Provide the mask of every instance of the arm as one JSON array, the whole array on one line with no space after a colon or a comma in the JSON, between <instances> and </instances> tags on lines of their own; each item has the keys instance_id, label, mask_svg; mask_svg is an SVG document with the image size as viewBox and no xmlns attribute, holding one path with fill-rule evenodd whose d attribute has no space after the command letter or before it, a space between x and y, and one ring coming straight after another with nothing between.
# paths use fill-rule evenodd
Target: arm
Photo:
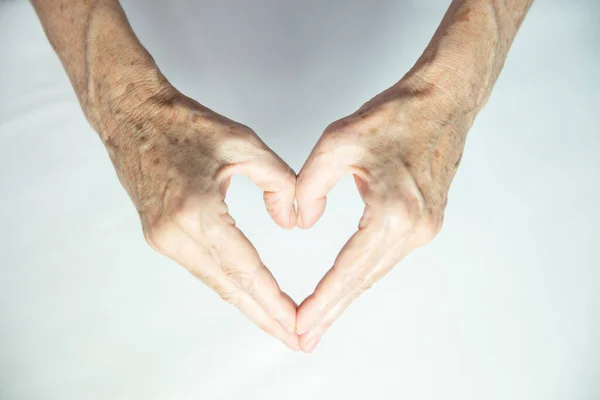
<instances>
[{"instance_id":1,"label":"arm","mask_svg":"<svg viewBox=\"0 0 600 400\"><path fill-rule=\"evenodd\" d=\"M460 107L465 109L473 119L485 104L500 73L511 45L524 18L534 0L455 0L451 4L440 25L426 49L415 65L397 85L403 87L411 87L416 91L429 88L439 92L440 96L448 96L447 101L457 102Z\"/></svg>"},{"instance_id":2,"label":"arm","mask_svg":"<svg viewBox=\"0 0 600 400\"><path fill-rule=\"evenodd\" d=\"M326 330L359 294L371 286L408 253L432 240L441 228L449 188L461 159L467 134L477 114L484 105L501 70L511 44L533 0L454 0L430 43L413 68L399 82L366 103L356 112L331 124L325 131L300 172L297 186L298 224L302 229L311 227L324 212L327 193L345 173L352 173L365 204L365 209L357 231L343 248L330 271L325 275L312 294L299 307L297 317L297 331L302 349L309 352L313 350Z\"/></svg>"},{"instance_id":3,"label":"arm","mask_svg":"<svg viewBox=\"0 0 600 400\"><path fill-rule=\"evenodd\" d=\"M171 90L168 83L157 67L150 55L140 43L133 32L121 7L117 0L31 0L51 44L59 57L71 81L83 110L93 127L98 130L101 136L109 134L98 127L103 112L110 111L105 108L118 102L130 103L141 102L159 92Z\"/></svg>"},{"instance_id":4,"label":"arm","mask_svg":"<svg viewBox=\"0 0 600 400\"><path fill-rule=\"evenodd\" d=\"M65 67L85 114L105 145L121 182L138 210L145 236L151 246L182 265L212 288L225 300L234 305L265 331L277 337L293 349L299 346L294 332L296 305L279 288L274 278L262 263L255 249L241 231L237 229L224 201L231 175L235 173L245 174L265 191L265 203L270 214L279 225L288 228L295 226L296 218L293 204L295 195L295 173L269 149L251 129L214 112L177 91L160 72L152 58L136 38L117 0L32 0L50 41Z\"/></svg>"}]
</instances>

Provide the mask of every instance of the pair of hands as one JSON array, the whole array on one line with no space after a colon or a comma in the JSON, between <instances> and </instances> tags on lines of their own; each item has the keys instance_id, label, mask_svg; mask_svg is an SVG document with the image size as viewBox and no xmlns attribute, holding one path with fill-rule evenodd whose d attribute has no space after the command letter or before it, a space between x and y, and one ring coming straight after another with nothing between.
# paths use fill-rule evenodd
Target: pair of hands
<instances>
[{"instance_id":1,"label":"pair of hands","mask_svg":"<svg viewBox=\"0 0 600 400\"><path fill-rule=\"evenodd\" d=\"M448 190L461 158L468 124L454 103L425 84L410 85L400 82L369 101L354 113L331 124L324 132L298 175L249 128L216 113L182 94L167 83L142 100L126 101L126 96L101 100L93 125L100 132L120 180L138 209L146 239L151 247L182 265L265 331L295 350L313 351L323 334L356 297L383 276L408 253L433 239L441 227ZM345 245L332 267L309 297L298 307L280 288L273 276L261 261L255 248L236 226L224 201L232 174L244 174L263 190L266 208L275 222L283 228L311 228L324 212L327 193L346 172L353 174L365 206L358 230ZM126 91L136 91L132 83Z\"/></svg>"}]
</instances>

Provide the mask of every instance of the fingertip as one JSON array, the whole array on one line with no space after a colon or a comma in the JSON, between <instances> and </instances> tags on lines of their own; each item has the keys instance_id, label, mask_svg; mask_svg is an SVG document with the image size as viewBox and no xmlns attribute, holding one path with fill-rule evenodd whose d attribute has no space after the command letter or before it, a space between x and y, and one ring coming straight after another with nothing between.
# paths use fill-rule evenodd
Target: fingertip
<instances>
[{"instance_id":1,"label":"fingertip","mask_svg":"<svg viewBox=\"0 0 600 400\"><path fill-rule=\"evenodd\" d=\"M306 229L304 227L303 216L302 212L299 210L298 209L296 223L298 228L302 229Z\"/></svg>"},{"instance_id":2,"label":"fingertip","mask_svg":"<svg viewBox=\"0 0 600 400\"><path fill-rule=\"evenodd\" d=\"M319 343L321 339L320 337L308 337L304 336L306 337L300 337L299 340L299 345L300 347L303 352L309 354L313 352Z\"/></svg>"},{"instance_id":3,"label":"fingertip","mask_svg":"<svg viewBox=\"0 0 600 400\"><path fill-rule=\"evenodd\" d=\"M296 313L296 332L299 336L305 333L309 330L315 325L317 316L315 316L315 313L311 313L311 304L313 301L313 294L312 296L307 297L299 307Z\"/></svg>"},{"instance_id":4,"label":"fingertip","mask_svg":"<svg viewBox=\"0 0 600 400\"><path fill-rule=\"evenodd\" d=\"M282 322L275 320L271 320L274 322L273 329L271 335L277 338L289 348L295 351L299 351L300 347L298 335L293 332L289 332Z\"/></svg>"},{"instance_id":5,"label":"fingertip","mask_svg":"<svg viewBox=\"0 0 600 400\"><path fill-rule=\"evenodd\" d=\"M289 333L288 339L287 337L286 339L286 345L291 349L297 352L301 349L299 341L299 337L294 333Z\"/></svg>"},{"instance_id":6,"label":"fingertip","mask_svg":"<svg viewBox=\"0 0 600 400\"><path fill-rule=\"evenodd\" d=\"M286 229L293 229L296 225L296 219L297 221L296 212L293 203L293 199L282 199L280 194L275 192L265 192L264 197L265 206L269 214L275 223L280 227Z\"/></svg>"},{"instance_id":7,"label":"fingertip","mask_svg":"<svg viewBox=\"0 0 600 400\"><path fill-rule=\"evenodd\" d=\"M314 226L323 214L325 210L326 204L326 198L322 198L320 199L313 200L309 203L299 204L298 211L297 224L300 229L308 229Z\"/></svg>"},{"instance_id":8,"label":"fingertip","mask_svg":"<svg viewBox=\"0 0 600 400\"><path fill-rule=\"evenodd\" d=\"M288 223L286 227L286 229L293 229L297 224L297 214L295 209L293 205L289 208L288 215Z\"/></svg>"},{"instance_id":9,"label":"fingertip","mask_svg":"<svg viewBox=\"0 0 600 400\"><path fill-rule=\"evenodd\" d=\"M296 315L297 307L295 303L289 296L282 292L283 303L282 308L282 313L278 319L278 320L284 327L288 332L295 334L296 332Z\"/></svg>"}]
</instances>

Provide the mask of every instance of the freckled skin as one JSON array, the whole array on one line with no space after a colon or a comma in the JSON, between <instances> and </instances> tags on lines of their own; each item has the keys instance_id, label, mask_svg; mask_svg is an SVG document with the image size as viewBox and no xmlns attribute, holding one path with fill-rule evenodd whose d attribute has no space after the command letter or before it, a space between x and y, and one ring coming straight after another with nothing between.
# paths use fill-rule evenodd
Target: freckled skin
<instances>
[{"instance_id":1,"label":"freckled skin","mask_svg":"<svg viewBox=\"0 0 600 400\"><path fill-rule=\"evenodd\" d=\"M331 124L322 135L298 176L247 127L228 119L180 93L164 77L145 48L137 40L117 0L31 0L46 33L67 72L84 113L106 147L120 181L136 206L146 239L153 248L181 264L266 331L294 349L312 352L323 334L358 295L370 287L408 253L433 239L441 228L450 185L460 163L468 130L489 96L515 36L532 0L453 0L439 28L415 65L399 82L370 100L354 113ZM310 228L324 212L327 194L344 173L352 173L366 207L357 229L315 291L299 307L283 293L247 238L237 228L223 200L233 173L247 174L264 192L265 206L276 223L285 228Z\"/></svg>"},{"instance_id":2,"label":"freckled skin","mask_svg":"<svg viewBox=\"0 0 600 400\"><path fill-rule=\"evenodd\" d=\"M312 352L323 334L360 293L368 289L408 253L432 240L441 229L450 186L462 157L467 134L478 112L483 107L502 68L506 54L531 1L468 1L453 1L440 26L423 55L401 81L369 101L354 113L331 124L325 131L299 174L296 193L298 206L298 224L302 229L312 226L324 212L327 193L345 172L353 174L359 191L365 203L365 209L357 231L345 245L335 261L333 268L325 275L313 293L299 306L297 314L297 330L302 351Z\"/></svg>"},{"instance_id":3,"label":"freckled skin","mask_svg":"<svg viewBox=\"0 0 600 400\"><path fill-rule=\"evenodd\" d=\"M248 239L237 229L224 201L231 176L236 173L245 174L264 191L264 200L268 211L276 223L285 228L295 227L296 219L294 204L296 175L250 128L220 115L179 92L165 78L132 32L118 1L61 0L33 2L46 31L72 82L86 117L105 145L118 177L137 209L146 240L156 250L179 263L217 292L224 300L235 306L266 332L276 337L292 349L299 349L295 332L296 304L282 291Z\"/></svg>"}]
</instances>

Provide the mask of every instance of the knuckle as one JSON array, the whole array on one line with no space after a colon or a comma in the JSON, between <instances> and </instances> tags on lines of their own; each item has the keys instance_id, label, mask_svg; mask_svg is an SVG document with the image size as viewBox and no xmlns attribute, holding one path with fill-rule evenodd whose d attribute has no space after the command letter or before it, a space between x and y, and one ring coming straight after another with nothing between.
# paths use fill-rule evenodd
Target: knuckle
<instances>
[{"instance_id":1,"label":"knuckle","mask_svg":"<svg viewBox=\"0 0 600 400\"><path fill-rule=\"evenodd\" d=\"M423 218L427 213L425 202L422 197L418 192L412 190L407 193L402 194L402 196L387 207L386 214L387 220L391 228L398 233L403 232L412 231L422 222Z\"/></svg>"},{"instance_id":2,"label":"knuckle","mask_svg":"<svg viewBox=\"0 0 600 400\"><path fill-rule=\"evenodd\" d=\"M356 119L353 114L337 120L329 124L325 129L323 135L326 136L334 136L339 133L344 132L352 126Z\"/></svg>"},{"instance_id":3,"label":"knuckle","mask_svg":"<svg viewBox=\"0 0 600 400\"><path fill-rule=\"evenodd\" d=\"M190 211L189 206L183 205L179 207L173 212L173 213L172 217L175 222L181 225L186 225L190 219L192 214Z\"/></svg>"},{"instance_id":4,"label":"knuckle","mask_svg":"<svg viewBox=\"0 0 600 400\"><path fill-rule=\"evenodd\" d=\"M247 293L252 296L257 292L258 284L256 273L245 273L241 275L241 281L240 283L243 288L246 292Z\"/></svg>"},{"instance_id":5,"label":"knuckle","mask_svg":"<svg viewBox=\"0 0 600 400\"><path fill-rule=\"evenodd\" d=\"M232 126L226 134L219 138L218 151L221 158L225 160L229 160L233 157L241 161L251 159L266 150L266 146L254 131L249 128L245 127Z\"/></svg>"},{"instance_id":6,"label":"knuckle","mask_svg":"<svg viewBox=\"0 0 600 400\"><path fill-rule=\"evenodd\" d=\"M373 283L367 281L365 277L359 276L354 280L352 290L355 295L359 295L367 291L372 287Z\"/></svg>"},{"instance_id":7,"label":"knuckle","mask_svg":"<svg viewBox=\"0 0 600 400\"><path fill-rule=\"evenodd\" d=\"M200 223L200 212L198 204L200 204L200 200L193 196L192 197L188 197L184 200L181 203L178 207L174 209L171 216L174 222L186 230L190 230L196 233L198 226Z\"/></svg>"},{"instance_id":8,"label":"knuckle","mask_svg":"<svg viewBox=\"0 0 600 400\"><path fill-rule=\"evenodd\" d=\"M240 308L242 304L243 300L241 293L237 292L239 291L234 291L224 290L220 292L219 291L219 295L223 300L236 308Z\"/></svg>"},{"instance_id":9,"label":"knuckle","mask_svg":"<svg viewBox=\"0 0 600 400\"><path fill-rule=\"evenodd\" d=\"M249 144L247 143L257 144L262 143L260 139L253 129L243 124L236 123L229 126L228 134L223 137L224 141L232 146L242 143Z\"/></svg>"},{"instance_id":10,"label":"knuckle","mask_svg":"<svg viewBox=\"0 0 600 400\"><path fill-rule=\"evenodd\" d=\"M404 196L401 200L396 202L386 210L386 223L391 233L396 237L402 239L402 244L409 236L412 242L418 247L430 242L437 236L441 229L443 221L443 210L435 210L427 206L423 200L418 196L412 196L408 197Z\"/></svg>"},{"instance_id":11,"label":"knuckle","mask_svg":"<svg viewBox=\"0 0 600 400\"><path fill-rule=\"evenodd\" d=\"M442 226L443 216L439 218L434 218L433 214L429 214L426 218L423 219L417 231L418 236L418 240L419 246L430 242L438 235L441 230Z\"/></svg>"},{"instance_id":12,"label":"knuckle","mask_svg":"<svg viewBox=\"0 0 600 400\"><path fill-rule=\"evenodd\" d=\"M198 131L208 133L218 131L224 126L224 118L220 116L206 110L198 110L192 114L191 121L194 127Z\"/></svg>"},{"instance_id":13,"label":"knuckle","mask_svg":"<svg viewBox=\"0 0 600 400\"><path fill-rule=\"evenodd\" d=\"M240 270L229 268L224 271L226 276L230 277L236 282L237 282L243 291L251 296L255 294L258 289L258 282L257 275L256 271L250 271Z\"/></svg>"},{"instance_id":14,"label":"knuckle","mask_svg":"<svg viewBox=\"0 0 600 400\"><path fill-rule=\"evenodd\" d=\"M332 146L337 146L344 142L347 137L348 127L349 123L344 119L335 122L329 125L322 134L320 147L324 150L328 151L332 149Z\"/></svg>"},{"instance_id":15,"label":"knuckle","mask_svg":"<svg viewBox=\"0 0 600 400\"><path fill-rule=\"evenodd\" d=\"M401 201L388 208L386 215L386 222L392 232L399 233L404 233L410 231L415 225L419 218L418 214L412 211L407 203L403 201Z\"/></svg>"},{"instance_id":16,"label":"knuckle","mask_svg":"<svg viewBox=\"0 0 600 400\"><path fill-rule=\"evenodd\" d=\"M148 244L156 251L163 254L168 253L172 246L173 236L173 230L170 225L166 222L162 221L158 221L153 223L149 226L144 229L144 236Z\"/></svg>"}]
</instances>

